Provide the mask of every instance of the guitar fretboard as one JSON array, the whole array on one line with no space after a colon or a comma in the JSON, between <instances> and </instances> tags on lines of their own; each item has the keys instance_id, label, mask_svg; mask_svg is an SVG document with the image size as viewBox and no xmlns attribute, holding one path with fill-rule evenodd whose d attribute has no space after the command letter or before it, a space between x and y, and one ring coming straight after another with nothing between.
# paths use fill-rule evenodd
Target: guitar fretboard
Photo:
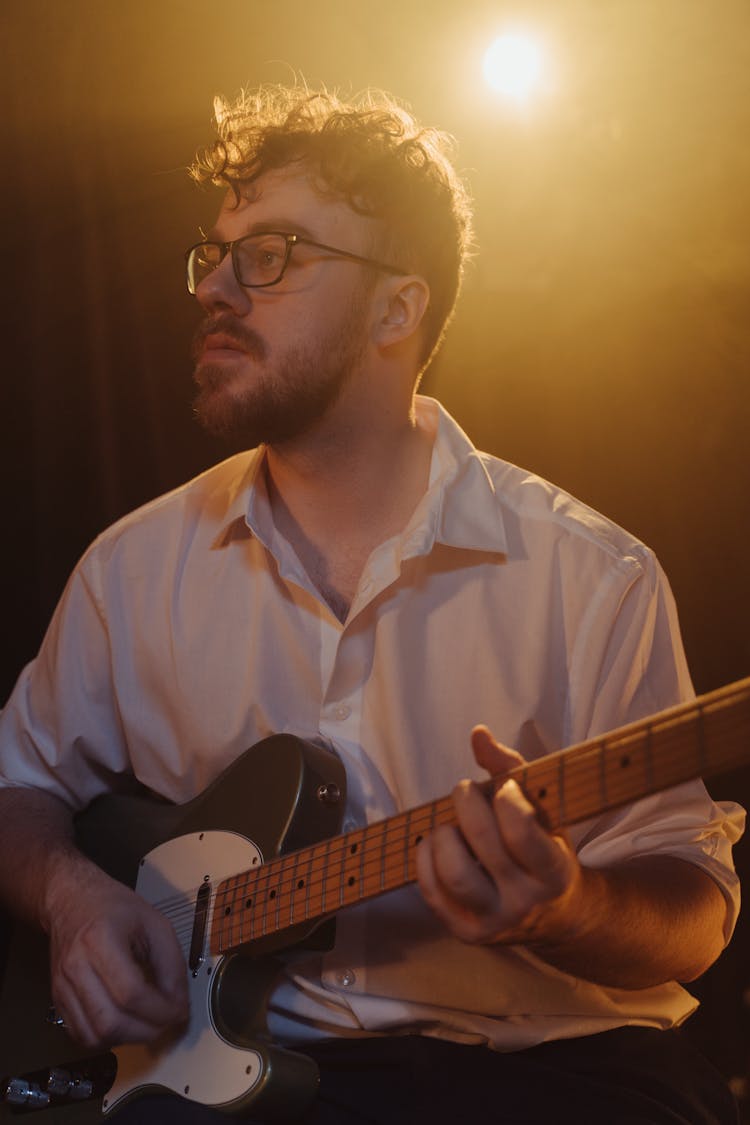
<instances>
[{"instance_id":1,"label":"guitar fretboard","mask_svg":"<svg viewBox=\"0 0 750 1125\"><path fill-rule=\"evenodd\" d=\"M542 821L553 830L582 821L698 776L707 777L738 767L750 758L750 681L749 677L657 715L511 770L509 775L491 779L483 786L491 794L511 775L537 809ZM223 881L217 889L210 941L212 954L229 953L250 942L326 916L415 881L415 851L421 839L439 825L456 823L452 799L444 797L365 827L281 857Z\"/></svg>"}]
</instances>

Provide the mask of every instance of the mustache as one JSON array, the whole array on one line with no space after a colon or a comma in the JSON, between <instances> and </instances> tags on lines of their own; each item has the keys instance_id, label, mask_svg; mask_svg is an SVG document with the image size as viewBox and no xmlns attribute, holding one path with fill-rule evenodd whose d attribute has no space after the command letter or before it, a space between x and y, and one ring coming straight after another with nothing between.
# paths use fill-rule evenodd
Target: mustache
<instances>
[{"instance_id":1,"label":"mustache","mask_svg":"<svg viewBox=\"0 0 750 1125\"><path fill-rule=\"evenodd\" d=\"M197 362L201 356L207 337L214 334L220 334L230 337L244 351L253 359L262 360L266 357L266 345L260 336L252 329L243 324L229 311L206 317L199 325L194 334L191 349L193 359Z\"/></svg>"}]
</instances>

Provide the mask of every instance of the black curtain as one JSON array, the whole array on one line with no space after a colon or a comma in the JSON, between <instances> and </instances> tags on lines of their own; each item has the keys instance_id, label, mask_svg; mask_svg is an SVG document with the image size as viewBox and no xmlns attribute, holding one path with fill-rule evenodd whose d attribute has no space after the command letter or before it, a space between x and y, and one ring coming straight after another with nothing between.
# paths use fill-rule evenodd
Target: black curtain
<instances>
[{"instance_id":1,"label":"black curtain","mask_svg":"<svg viewBox=\"0 0 750 1125\"><path fill-rule=\"evenodd\" d=\"M215 195L192 187L185 170L197 145L210 139L211 95L253 81L258 62L297 25L299 51L308 15L291 3L266 16L271 30L253 54L262 12L233 0L222 14L197 3L30 2L7 6L0 17L6 55L2 69L2 370L3 640L0 664L0 698L5 699L22 664L33 656L71 567L93 537L119 516L191 476L227 452L200 432L191 417L189 340L199 313L184 288L182 252L216 208ZM696 687L704 691L750 673L750 615L745 544L750 513L750 317L750 271L739 266L714 277L686 267L686 280L654 280L647 263L627 284L615 284L611 241L604 266L595 256L605 230L621 229L624 255L629 235L610 203L630 183L621 168L582 153L586 130L563 153L611 207L604 217L585 213L564 222L571 244L542 276L496 279L503 263L558 201L555 170L539 172L539 197L512 188L513 169L530 164L528 133L519 141L499 133L492 147L467 125L465 165L504 161L494 180L474 185L486 251L473 268L452 335L424 387L440 396L481 446L553 478L648 541L661 556L676 591ZM747 1079L750 1073L748 928L743 919L733 946L695 988L704 1002L689 1030L728 1075ZM750 217L741 189L728 206L718 165L700 213L713 208L737 262ZM715 796L750 801L748 770L711 783ZM398 84L398 56L389 82L365 54L350 85ZM232 30L252 16L240 65ZM748 844L737 849L740 872L750 869ZM670 217L665 210L649 214L652 232ZM652 262L663 261L664 246L654 239ZM434 110L426 96L418 111L428 118ZM727 152L747 142L726 137ZM398 27L398 4L388 18Z\"/></svg>"}]
</instances>

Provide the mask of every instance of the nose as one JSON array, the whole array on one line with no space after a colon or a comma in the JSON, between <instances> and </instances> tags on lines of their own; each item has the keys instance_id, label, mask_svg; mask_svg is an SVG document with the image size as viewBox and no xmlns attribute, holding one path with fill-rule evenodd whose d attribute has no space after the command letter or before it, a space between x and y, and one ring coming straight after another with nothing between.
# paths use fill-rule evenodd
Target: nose
<instances>
[{"instance_id":1,"label":"nose","mask_svg":"<svg viewBox=\"0 0 750 1125\"><path fill-rule=\"evenodd\" d=\"M235 276L231 256L227 254L219 266L201 280L196 287L195 297L207 312L230 311L239 316L245 315L251 307L249 292L246 288L240 286Z\"/></svg>"}]
</instances>

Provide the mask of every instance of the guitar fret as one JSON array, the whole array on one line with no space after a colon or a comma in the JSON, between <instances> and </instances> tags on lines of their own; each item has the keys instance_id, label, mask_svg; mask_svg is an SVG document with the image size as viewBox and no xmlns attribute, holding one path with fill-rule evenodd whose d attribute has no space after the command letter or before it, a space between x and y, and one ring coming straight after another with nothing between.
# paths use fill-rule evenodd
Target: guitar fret
<instances>
[{"instance_id":1,"label":"guitar fret","mask_svg":"<svg viewBox=\"0 0 750 1125\"><path fill-rule=\"evenodd\" d=\"M325 880L323 875L325 871L330 850L330 839L319 844L308 850L305 897L305 919L321 917L326 913L325 904Z\"/></svg>"},{"instance_id":2,"label":"guitar fret","mask_svg":"<svg viewBox=\"0 0 750 1125\"><path fill-rule=\"evenodd\" d=\"M643 735L639 734L610 745L604 742L605 773L607 777L608 806L615 806L632 799L647 790L647 749Z\"/></svg>"},{"instance_id":3,"label":"guitar fret","mask_svg":"<svg viewBox=\"0 0 750 1125\"><path fill-rule=\"evenodd\" d=\"M403 879L405 883L409 878L409 842L411 831L412 812L410 811L405 814L404 821L404 825L405 829L403 843Z\"/></svg>"},{"instance_id":4,"label":"guitar fret","mask_svg":"<svg viewBox=\"0 0 750 1125\"><path fill-rule=\"evenodd\" d=\"M311 918L311 899L312 877L312 870L314 851L309 851L305 877L305 891L304 914L305 919Z\"/></svg>"},{"instance_id":5,"label":"guitar fret","mask_svg":"<svg viewBox=\"0 0 750 1125\"><path fill-rule=\"evenodd\" d=\"M224 923L224 913L227 902L228 889L226 881L222 882L217 890L216 899L214 910L214 924L212 928L212 938L215 934L216 942L215 947L216 951L220 953L224 951L225 946L223 933Z\"/></svg>"},{"instance_id":6,"label":"guitar fret","mask_svg":"<svg viewBox=\"0 0 750 1125\"><path fill-rule=\"evenodd\" d=\"M268 934L267 921L267 916L272 869L270 864L265 864L261 870L258 883L258 897L256 901L260 907L259 922L259 933L255 936L264 936Z\"/></svg>"},{"instance_id":7,"label":"guitar fret","mask_svg":"<svg viewBox=\"0 0 750 1125\"><path fill-rule=\"evenodd\" d=\"M293 862L292 866L290 891L288 897L288 918L287 925L294 925L295 897L298 890L298 875L299 853L296 853L292 858Z\"/></svg>"},{"instance_id":8,"label":"guitar fret","mask_svg":"<svg viewBox=\"0 0 750 1125\"><path fill-rule=\"evenodd\" d=\"M510 771L536 807L542 820L552 829L589 818L692 778L729 769L746 761L750 730L750 677L690 703ZM336 910L414 881L416 848L421 838L442 824L456 824L452 799L446 797L292 854L223 881L215 890L210 937L211 952L225 952L262 936L290 928L303 917L314 921ZM483 787L490 794L505 778L496 778Z\"/></svg>"},{"instance_id":9,"label":"guitar fret","mask_svg":"<svg viewBox=\"0 0 750 1125\"><path fill-rule=\"evenodd\" d=\"M365 832L365 845L362 852L362 859L360 877L360 890L363 897L368 897L380 893L386 889L384 883L384 862L387 844L387 821L381 821L368 826Z\"/></svg>"},{"instance_id":10,"label":"guitar fret","mask_svg":"<svg viewBox=\"0 0 750 1125\"><path fill-rule=\"evenodd\" d=\"M361 864L360 855L362 848L363 832L359 830L349 834L344 838L345 844L343 855L341 882L341 905L348 904L358 901L359 897L359 885Z\"/></svg>"},{"instance_id":11,"label":"guitar fret","mask_svg":"<svg viewBox=\"0 0 750 1125\"><path fill-rule=\"evenodd\" d=\"M242 939L242 915L237 915L237 884L241 879L235 874L229 882L229 900L227 918L227 924L229 932L228 943L232 945Z\"/></svg>"},{"instance_id":12,"label":"guitar fret","mask_svg":"<svg viewBox=\"0 0 750 1125\"><path fill-rule=\"evenodd\" d=\"M337 889L336 896L336 909L339 909L343 904L344 851L342 842L338 839L335 849L332 847L334 854L334 863L329 865L329 877L333 882Z\"/></svg>"},{"instance_id":13,"label":"guitar fret","mask_svg":"<svg viewBox=\"0 0 750 1125\"><path fill-rule=\"evenodd\" d=\"M522 769L519 776L514 775L522 788L542 815L543 820L550 828L559 825L562 821L560 811L559 770L554 762L543 759Z\"/></svg>"},{"instance_id":14,"label":"guitar fret","mask_svg":"<svg viewBox=\"0 0 750 1125\"><path fill-rule=\"evenodd\" d=\"M385 853L383 867L383 885L386 890L402 885L404 871L403 844L407 837L406 832L407 825L406 818L402 813L390 819L389 826L389 838Z\"/></svg>"},{"instance_id":15,"label":"guitar fret","mask_svg":"<svg viewBox=\"0 0 750 1125\"><path fill-rule=\"evenodd\" d=\"M284 929L292 924L295 880L297 856L294 852L289 858L280 861L278 891L276 897L276 930Z\"/></svg>"}]
</instances>

